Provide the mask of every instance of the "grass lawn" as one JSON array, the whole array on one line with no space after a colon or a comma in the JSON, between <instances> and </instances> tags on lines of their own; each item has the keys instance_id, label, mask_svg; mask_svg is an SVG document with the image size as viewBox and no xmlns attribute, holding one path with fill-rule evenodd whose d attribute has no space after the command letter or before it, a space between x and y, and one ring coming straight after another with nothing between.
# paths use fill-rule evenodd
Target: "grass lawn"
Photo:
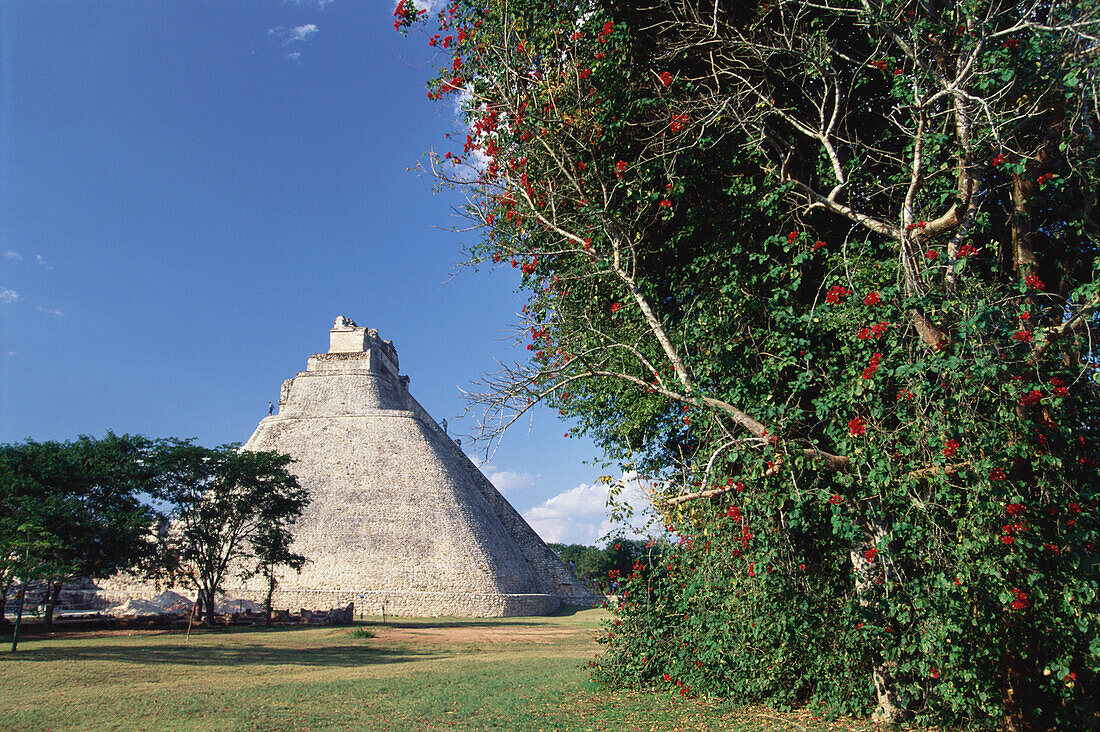
<instances>
[{"instance_id":1,"label":"grass lawn","mask_svg":"<svg viewBox=\"0 0 1100 732\"><path fill-rule=\"evenodd\" d=\"M741 710L714 702L610 691L591 684L582 666L599 649L594 640L602 610L585 610L541 618L475 619L393 619L385 626L376 618L350 627L237 628L193 631L189 641L178 631L99 631L26 638L15 655L0 645L0 730L556 730L568 731L689 730L867 730L871 726L860 722L820 722L807 713L784 714L757 709ZM373 629L375 638L356 637L355 628Z\"/></svg>"}]
</instances>

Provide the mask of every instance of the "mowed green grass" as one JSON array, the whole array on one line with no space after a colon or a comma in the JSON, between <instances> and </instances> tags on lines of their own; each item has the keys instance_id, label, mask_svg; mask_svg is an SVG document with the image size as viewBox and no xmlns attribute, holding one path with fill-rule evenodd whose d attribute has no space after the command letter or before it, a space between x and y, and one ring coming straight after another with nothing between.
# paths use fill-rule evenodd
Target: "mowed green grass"
<instances>
[{"instance_id":1,"label":"mowed green grass","mask_svg":"<svg viewBox=\"0 0 1100 732\"><path fill-rule=\"evenodd\" d=\"M374 630L376 638L356 638L353 627L298 627L197 630L188 639L179 631L74 633L22 640L17 655L0 649L0 730L560 730L564 731L691 730L863 730L868 724L818 721L807 713L783 714L703 700L608 690L590 683L582 665L599 650L594 640L603 611L585 610L543 618L477 619L392 619L385 626L376 618L356 625Z\"/></svg>"}]
</instances>

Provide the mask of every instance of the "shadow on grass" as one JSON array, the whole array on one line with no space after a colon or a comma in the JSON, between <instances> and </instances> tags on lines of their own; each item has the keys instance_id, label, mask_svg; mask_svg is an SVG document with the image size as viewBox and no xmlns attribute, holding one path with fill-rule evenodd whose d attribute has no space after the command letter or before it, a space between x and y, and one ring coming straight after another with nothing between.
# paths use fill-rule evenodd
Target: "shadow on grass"
<instances>
[{"instance_id":1,"label":"shadow on grass","mask_svg":"<svg viewBox=\"0 0 1100 732\"><path fill-rule=\"evenodd\" d=\"M76 647L57 645L21 650L16 654L4 654L0 661L37 662L109 661L138 665L236 666L244 668L251 666L288 665L324 667L348 667L409 662L442 658L445 654L404 649L379 649L358 645L344 645L313 648L233 648L183 644L175 645L83 645Z\"/></svg>"},{"instance_id":2,"label":"shadow on grass","mask_svg":"<svg viewBox=\"0 0 1100 732\"><path fill-rule=\"evenodd\" d=\"M387 627L405 629L449 628L492 627L532 627L543 628L547 626L546 619L568 618L593 609L589 607L579 606L563 606L556 611L544 616L479 617L469 618L439 617L389 617L384 624L379 616L369 616L357 622L370 627Z\"/></svg>"}]
</instances>

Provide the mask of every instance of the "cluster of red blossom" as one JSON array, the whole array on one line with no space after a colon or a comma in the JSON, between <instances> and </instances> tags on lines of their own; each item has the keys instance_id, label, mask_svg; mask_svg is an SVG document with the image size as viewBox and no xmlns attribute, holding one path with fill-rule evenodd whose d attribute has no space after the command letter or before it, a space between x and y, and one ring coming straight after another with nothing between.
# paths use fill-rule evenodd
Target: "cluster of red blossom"
<instances>
[{"instance_id":1,"label":"cluster of red blossom","mask_svg":"<svg viewBox=\"0 0 1100 732\"><path fill-rule=\"evenodd\" d=\"M1025 283L1027 287L1038 290L1045 290L1045 285L1041 279L1035 274L1030 274L1025 277Z\"/></svg>"},{"instance_id":2,"label":"cluster of red blossom","mask_svg":"<svg viewBox=\"0 0 1100 732\"><path fill-rule=\"evenodd\" d=\"M1004 163L1005 157L1003 154L999 153L992 159L992 166L996 167Z\"/></svg>"},{"instance_id":3,"label":"cluster of red blossom","mask_svg":"<svg viewBox=\"0 0 1100 732\"><path fill-rule=\"evenodd\" d=\"M1014 610L1028 610L1031 606L1031 602L1026 593L1017 588L1012 588L1010 591L1014 597L1009 607Z\"/></svg>"},{"instance_id":4,"label":"cluster of red blossom","mask_svg":"<svg viewBox=\"0 0 1100 732\"><path fill-rule=\"evenodd\" d=\"M945 444L942 453L945 457L950 458L955 456L961 444L958 440L951 438Z\"/></svg>"},{"instance_id":5,"label":"cluster of red blossom","mask_svg":"<svg viewBox=\"0 0 1100 732\"><path fill-rule=\"evenodd\" d=\"M839 285L833 285L826 294L825 301L829 304L837 304L843 301L845 297L853 292L849 289Z\"/></svg>"},{"instance_id":6,"label":"cluster of red blossom","mask_svg":"<svg viewBox=\"0 0 1100 732\"><path fill-rule=\"evenodd\" d=\"M427 9L422 9L417 11L410 0L399 0L396 6L394 13L395 20L394 25L395 30L399 30L404 25L409 25L414 19L427 13Z\"/></svg>"},{"instance_id":7,"label":"cluster of red blossom","mask_svg":"<svg viewBox=\"0 0 1100 732\"><path fill-rule=\"evenodd\" d=\"M956 256L960 258L975 255L980 251L970 244L965 244L959 248Z\"/></svg>"},{"instance_id":8,"label":"cluster of red blossom","mask_svg":"<svg viewBox=\"0 0 1100 732\"><path fill-rule=\"evenodd\" d=\"M689 116L685 114L672 114L669 127L671 132L676 133L681 131L689 121Z\"/></svg>"},{"instance_id":9,"label":"cluster of red blossom","mask_svg":"<svg viewBox=\"0 0 1100 732\"><path fill-rule=\"evenodd\" d=\"M1032 389L1019 397L1017 401L1021 406L1030 407L1039 403L1042 398L1042 393L1038 390Z\"/></svg>"},{"instance_id":10,"label":"cluster of red blossom","mask_svg":"<svg viewBox=\"0 0 1100 732\"><path fill-rule=\"evenodd\" d=\"M865 434L866 428L865 424L862 418L858 417L855 417L848 422L848 431L851 436L861 436Z\"/></svg>"},{"instance_id":11,"label":"cluster of red blossom","mask_svg":"<svg viewBox=\"0 0 1100 732\"><path fill-rule=\"evenodd\" d=\"M1054 173L1046 173L1046 174L1038 176L1036 180L1039 185L1043 185L1056 177Z\"/></svg>"},{"instance_id":12,"label":"cluster of red blossom","mask_svg":"<svg viewBox=\"0 0 1100 732\"><path fill-rule=\"evenodd\" d=\"M869 327L862 327L857 333L857 338L861 340L876 339L881 338L889 327L889 323L881 322Z\"/></svg>"},{"instance_id":13,"label":"cluster of red blossom","mask_svg":"<svg viewBox=\"0 0 1100 732\"><path fill-rule=\"evenodd\" d=\"M1017 520L1016 522L1002 526L1002 531L1001 542L1009 546L1015 542L1015 534L1025 531L1027 528L1026 524L1021 520ZM1021 503L1011 503L1006 505L1005 510L1008 516L1015 519L1022 519L1026 509L1025 505Z\"/></svg>"},{"instance_id":14,"label":"cluster of red blossom","mask_svg":"<svg viewBox=\"0 0 1100 732\"><path fill-rule=\"evenodd\" d=\"M867 380L872 379L880 364L883 354L875 351L862 373L862 379Z\"/></svg>"}]
</instances>

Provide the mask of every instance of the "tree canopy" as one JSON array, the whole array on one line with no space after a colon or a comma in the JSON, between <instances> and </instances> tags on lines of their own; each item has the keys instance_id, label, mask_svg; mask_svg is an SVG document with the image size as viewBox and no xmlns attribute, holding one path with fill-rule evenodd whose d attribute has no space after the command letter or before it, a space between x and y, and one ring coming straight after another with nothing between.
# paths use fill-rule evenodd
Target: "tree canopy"
<instances>
[{"instance_id":1,"label":"tree canopy","mask_svg":"<svg viewBox=\"0 0 1100 732\"><path fill-rule=\"evenodd\" d=\"M623 4L598 1L485 3L457 1L433 18L400 1L394 26L421 29L446 62L427 93L454 101L465 113L464 143L431 158L442 183L467 189L469 223L482 237L470 247L469 264L518 268L531 360L490 376L474 399L490 437L537 403L550 403L626 468L643 473L657 485L656 506L681 541L667 565L641 574L620 609L596 675L609 682L668 687L678 693L714 692L780 704L809 703L825 711L1016 727L1082 724L1094 707L1081 689L1095 686L1100 659L1100 604L1097 598L1098 387L1093 339L1100 300L1098 195L1100 174L1100 8L1095 1L867 0Z\"/></svg>"},{"instance_id":2,"label":"tree canopy","mask_svg":"<svg viewBox=\"0 0 1100 732\"><path fill-rule=\"evenodd\" d=\"M214 448L201 447L188 440L164 440L159 445L156 465L159 478L158 497L169 505L170 528L166 536L164 565L170 578L185 580L198 591L207 624L214 623L217 596L232 572L250 563L260 565L261 571L268 572L269 588L273 591L275 566L301 566L301 557L289 551L290 528L308 503L308 492L287 469L293 458L279 453L240 450L238 445L225 445Z\"/></svg>"}]
</instances>

